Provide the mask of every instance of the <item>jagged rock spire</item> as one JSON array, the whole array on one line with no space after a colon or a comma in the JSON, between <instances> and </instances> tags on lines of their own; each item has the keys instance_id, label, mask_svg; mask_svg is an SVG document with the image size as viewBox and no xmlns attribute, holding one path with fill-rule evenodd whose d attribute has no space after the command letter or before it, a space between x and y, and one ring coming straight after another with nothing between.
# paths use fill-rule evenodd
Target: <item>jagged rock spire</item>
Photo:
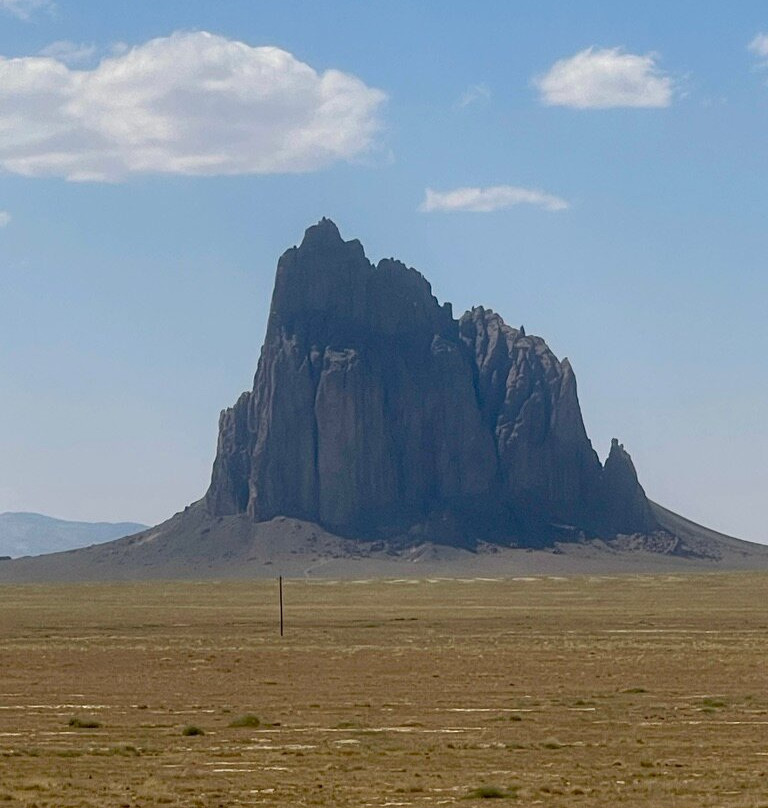
<instances>
[{"instance_id":1,"label":"jagged rock spire","mask_svg":"<svg viewBox=\"0 0 768 808\"><path fill-rule=\"evenodd\" d=\"M616 438L613 438L603 472L602 500L604 504L603 524L608 533L646 533L655 529L656 521L644 491L639 482L635 468L630 456Z\"/></svg>"},{"instance_id":2,"label":"jagged rock spire","mask_svg":"<svg viewBox=\"0 0 768 808\"><path fill-rule=\"evenodd\" d=\"M652 517L628 456L612 451L604 471L584 430L573 372L567 360L559 362L542 339L508 327L498 315L479 306L455 321L449 304L440 305L423 275L391 258L372 266L358 240L344 241L332 220L324 219L307 230L301 244L288 250L279 261L267 332L252 390L221 416L219 445L206 505L214 515L246 512L256 521L284 515L309 519L348 536L398 536L465 544L481 539L536 543L551 537L555 525L567 525L595 535L650 529Z\"/></svg>"}]
</instances>

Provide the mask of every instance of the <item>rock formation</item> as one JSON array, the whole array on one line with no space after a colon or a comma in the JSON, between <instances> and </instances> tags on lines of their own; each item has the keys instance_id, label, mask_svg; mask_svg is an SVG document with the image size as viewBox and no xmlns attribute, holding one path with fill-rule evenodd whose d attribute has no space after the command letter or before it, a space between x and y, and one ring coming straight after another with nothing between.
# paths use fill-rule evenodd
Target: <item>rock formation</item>
<instances>
[{"instance_id":1,"label":"rock formation","mask_svg":"<svg viewBox=\"0 0 768 808\"><path fill-rule=\"evenodd\" d=\"M288 250L279 261L267 331L252 390L221 414L217 455L204 505L214 517L245 513L257 523L281 515L313 521L342 536L437 542L471 546L479 540L534 546L563 536L608 536L653 532L658 526L628 455L615 440L604 468L590 444L581 416L574 375L568 360L559 361L541 338L507 326L496 313L478 306L455 321L450 304L439 305L423 275L391 258L372 266L358 241L343 241L334 223L326 219L308 229L300 246Z\"/></svg>"}]
</instances>

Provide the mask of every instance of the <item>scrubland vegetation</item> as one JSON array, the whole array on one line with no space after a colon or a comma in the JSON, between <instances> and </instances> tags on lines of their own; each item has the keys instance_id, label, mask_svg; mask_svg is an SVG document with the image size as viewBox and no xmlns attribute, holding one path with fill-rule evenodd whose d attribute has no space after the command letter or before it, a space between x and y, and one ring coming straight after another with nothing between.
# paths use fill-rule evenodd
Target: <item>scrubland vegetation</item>
<instances>
[{"instance_id":1,"label":"scrubland vegetation","mask_svg":"<svg viewBox=\"0 0 768 808\"><path fill-rule=\"evenodd\" d=\"M494 798L501 804L558 806L745 807L768 805L768 693L764 671L768 650L768 575L725 575L352 582L286 582L286 637L279 638L276 584L244 582L2 587L0 593L0 801L3 805L48 808L269 805L274 806L464 806Z\"/></svg>"}]
</instances>

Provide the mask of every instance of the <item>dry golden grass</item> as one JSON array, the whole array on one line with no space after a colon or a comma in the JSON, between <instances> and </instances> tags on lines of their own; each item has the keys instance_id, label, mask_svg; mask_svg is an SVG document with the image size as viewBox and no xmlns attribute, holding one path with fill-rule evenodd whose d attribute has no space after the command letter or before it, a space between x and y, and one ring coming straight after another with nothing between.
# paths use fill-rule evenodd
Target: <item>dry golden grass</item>
<instances>
[{"instance_id":1,"label":"dry golden grass","mask_svg":"<svg viewBox=\"0 0 768 808\"><path fill-rule=\"evenodd\" d=\"M55 808L138 806L466 806L492 799L523 806L768 807L768 688L768 575L734 575L352 583L286 582L286 638L278 637L274 582L42 586L0 587L0 805Z\"/></svg>"}]
</instances>

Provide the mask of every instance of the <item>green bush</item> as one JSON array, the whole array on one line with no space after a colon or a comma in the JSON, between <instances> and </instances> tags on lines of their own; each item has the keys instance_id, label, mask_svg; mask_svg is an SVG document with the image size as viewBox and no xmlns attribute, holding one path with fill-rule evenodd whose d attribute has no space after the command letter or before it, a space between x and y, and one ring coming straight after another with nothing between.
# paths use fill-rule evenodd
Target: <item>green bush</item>
<instances>
[{"instance_id":1,"label":"green bush","mask_svg":"<svg viewBox=\"0 0 768 808\"><path fill-rule=\"evenodd\" d=\"M204 730L196 726L192 725L187 725L182 731L182 735L187 737L194 736L202 736L205 734Z\"/></svg>"},{"instance_id":2,"label":"green bush","mask_svg":"<svg viewBox=\"0 0 768 808\"><path fill-rule=\"evenodd\" d=\"M466 799L483 799L506 798L510 796L510 794L499 788L494 786L482 786L475 789L466 796Z\"/></svg>"},{"instance_id":3,"label":"green bush","mask_svg":"<svg viewBox=\"0 0 768 808\"><path fill-rule=\"evenodd\" d=\"M91 729L100 728L102 723L92 719L82 719L75 717L69 719L68 725L74 728Z\"/></svg>"}]
</instances>

